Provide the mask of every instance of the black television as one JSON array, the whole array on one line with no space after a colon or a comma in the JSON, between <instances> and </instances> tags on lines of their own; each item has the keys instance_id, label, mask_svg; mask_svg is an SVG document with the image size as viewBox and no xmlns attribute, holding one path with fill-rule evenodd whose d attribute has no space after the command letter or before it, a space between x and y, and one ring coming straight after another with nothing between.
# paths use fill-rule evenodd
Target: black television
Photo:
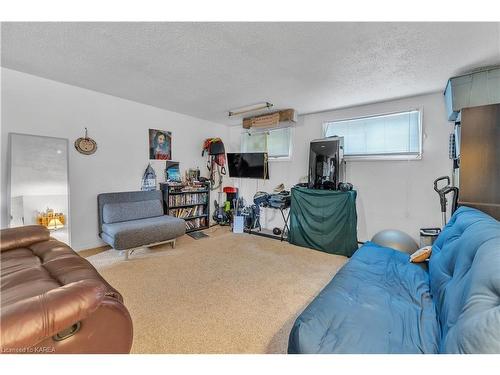
<instances>
[{"instance_id":1,"label":"black television","mask_svg":"<svg viewBox=\"0 0 500 375\"><path fill-rule=\"evenodd\" d=\"M242 178L269 179L268 157L268 153L227 153L229 177Z\"/></svg>"}]
</instances>

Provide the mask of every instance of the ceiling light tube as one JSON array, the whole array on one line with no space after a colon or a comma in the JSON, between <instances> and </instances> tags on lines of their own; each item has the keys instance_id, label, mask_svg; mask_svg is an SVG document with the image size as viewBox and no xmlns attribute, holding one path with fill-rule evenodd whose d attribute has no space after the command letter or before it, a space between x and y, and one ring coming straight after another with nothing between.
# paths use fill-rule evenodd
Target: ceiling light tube
<instances>
[{"instance_id":1,"label":"ceiling light tube","mask_svg":"<svg viewBox=\"0 0 500 375\"><path fill-rule=\"evenodd\" d=\"M273 104L269 102L262 102L264 103L260 103L243 107L228 111L228 116L230 117L242 114L256 111L264 109L268 109L274 106L273 105Z\"/></svg>"}]
</instances>

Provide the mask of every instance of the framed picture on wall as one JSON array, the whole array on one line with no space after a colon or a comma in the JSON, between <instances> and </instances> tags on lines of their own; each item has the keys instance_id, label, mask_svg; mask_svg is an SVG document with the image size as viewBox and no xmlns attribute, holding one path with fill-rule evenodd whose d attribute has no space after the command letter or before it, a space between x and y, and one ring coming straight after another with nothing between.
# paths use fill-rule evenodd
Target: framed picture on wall
<instances>
[{"instance_id":1,"label":"framed picture on wall","mask_svg":"<svg viewBox=\"0 0 500 375\"><path fill-rule=\"evenodd\" d=\"M152 160L171 160L172 154L171 150L172 137L172 133L168 131L159 130L155 129L149 129L149 158Z\"/></svg>"}]
</instances>

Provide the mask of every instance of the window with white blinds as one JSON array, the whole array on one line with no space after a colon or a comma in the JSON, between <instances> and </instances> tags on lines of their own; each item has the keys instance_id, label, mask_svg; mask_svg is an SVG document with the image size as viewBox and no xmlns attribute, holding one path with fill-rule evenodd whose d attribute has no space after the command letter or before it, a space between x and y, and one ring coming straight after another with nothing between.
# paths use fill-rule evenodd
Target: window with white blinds
<instances>
[{"instance_id":1,"label":"window with white blinds","mask_svg":"<svg viewBox=\"0 0 500 375\"><path fill-rule=\"evenodd\" d=\"M292 131L290 127L285 128L275 129L272 130L258 131L250 133L242 133L241 138L241 152L267 152L269 157L269 158L280 159L288 159L291 155L291 147L292 141L291 137Z\"/></svg>"},{"instance_id":2,"label":"window with white blinds","mask_svg":"<svg viewBox=\"0 0 500 375\"><path fill-rule=\"evenodd\" d=\"M340 136L344 137L344 155L348 158L378 159L383 158L411 158L420 159L422 151L422 139L421 110L412 110L403 112L337 121L328 122L324 124L324 134L326 137L331 136Z\"/></svg>"}]
</instances>

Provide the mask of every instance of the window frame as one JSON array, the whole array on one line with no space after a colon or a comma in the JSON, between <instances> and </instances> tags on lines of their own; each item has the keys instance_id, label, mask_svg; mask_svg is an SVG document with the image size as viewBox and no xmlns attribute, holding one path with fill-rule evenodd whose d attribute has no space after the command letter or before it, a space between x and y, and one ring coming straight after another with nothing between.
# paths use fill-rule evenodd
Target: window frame
<instances>
[{"instance_id":1,"label":"window frame","mask_svg":"<svg viewBox=\"0 0 500 375\"><path fill-rule=\"evenodd\" d=\"M289 149L288 147L289 152L288 156L270 156L268 153L268 161L272 162L277 161L291 161L293 152L293 140L294 130L293 126L288 126L286 127L279 127L271 129L261 128L263 129L256 129L254 130L250 129L243 131L240 135L240 152L242 152L243 145L241 141L242 137L250 133L251 134L265 133L273 131L280 130L288 129L290 133L289 142Z\"/></svg>"},{"instance_id":2,"label":"window frame","mask_svg":"<svg viewBox=\"0 0 500 375\"><path fill-rule=\"evenodd\" d=\"M347 155L344 154L344 160L349 161L379 161L410 160L422 160L423 154L423 107L417 107L408 109L367 115L356 117L351 117L325 121L322 125L322 131L323 137L327 137L326 134L328 125L335 122L340 122L358 120L369 118L381 117L406 113L413 112L419 112L418 129L418 137L419 145L418 152L398 153L371 154Z\"/></svg>"}]
</instances>

